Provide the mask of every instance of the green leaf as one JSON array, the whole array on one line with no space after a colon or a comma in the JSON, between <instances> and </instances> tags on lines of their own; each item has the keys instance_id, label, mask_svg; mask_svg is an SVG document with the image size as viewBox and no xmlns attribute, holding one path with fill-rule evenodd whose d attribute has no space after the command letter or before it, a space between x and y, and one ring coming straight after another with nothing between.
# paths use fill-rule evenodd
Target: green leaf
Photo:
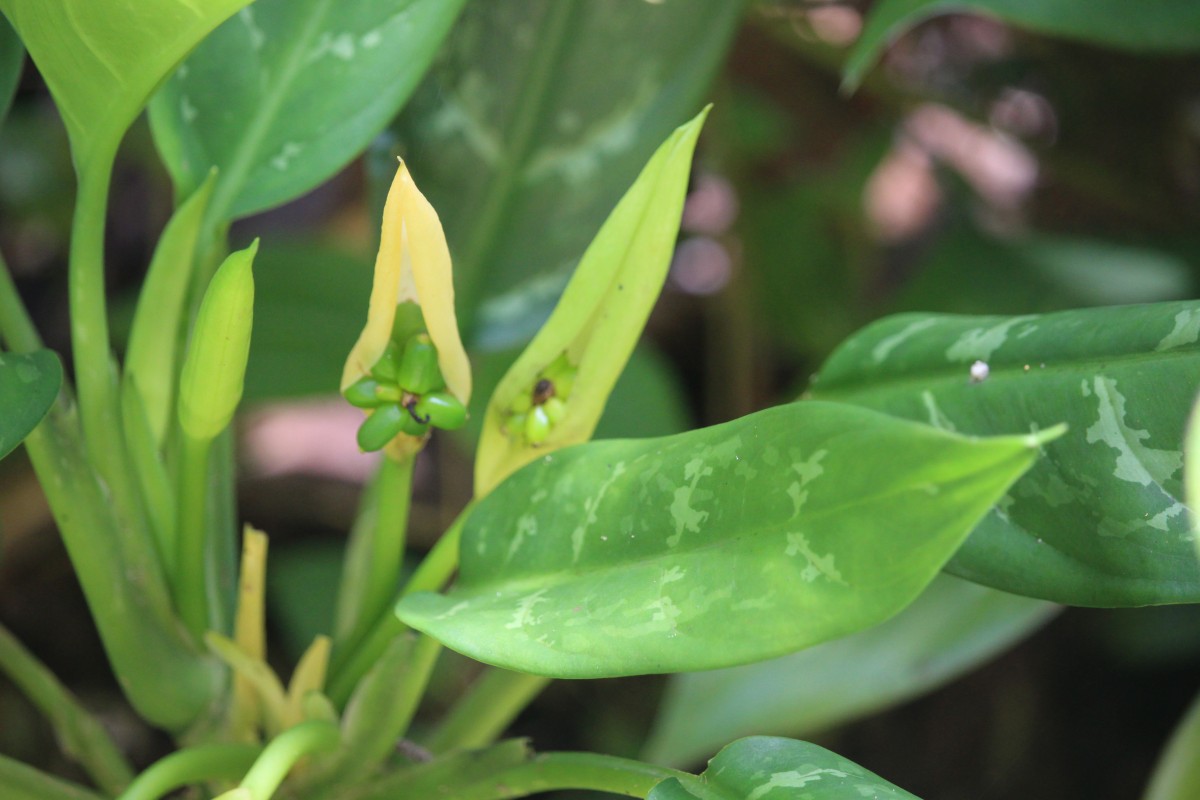
<instances>
[{"instance_id":1,"label":"green leaf","mask_svg":"<svg viewBox=\"0 0 1200 800\"><path fill-rule=\"evenodd\" d=\"M25 51L15 32L5 17L0 17L0 125L4 121L16 90L21 73Z\"/></svg>"},{"instance_id":2,"label":"green leaf","mask_svg":"<svg viewBox=\"0 0 1200 800\"><path fill-rule=\"evenodd\" d=\"M526 0L522 2L472 2L447 42L447 49L395 127L406 157L433 206L439 209L454 258L460 315L470 331L480 301L521 285L568 273L607 215L650 156L681 119L695 113L738 25L743 4L732 0L691 0L685 3L632 3L621 0Z\"/></svg>"},{"instance_id":3,"label":"green leaf","mask_svg":"<svg viewBox=\"0 0 1200 800\"><path fill-rule=\"evenodd\" d=\"M109 157L156 87L210 31L251 0L54 0L0 0L0 7L19 34L51 92L68 131L77 165L82 173L95 156Z\"/></svg>"},{"instance_id":4,"label":"green leaf","mask_svg":"<svg viewBox=\"0 0 1200 800\"><path fill-rule=\"evenodd\" d=\"M673 676L643 757L649 762L682 766L698 761L732 739L752 733L807 736L933 689L994 656L1048 620L1058 607L1051 604L1002 593L944 575L938 577L918 599L893 618L873 628L785 657L741 667Z\"/></svg>"},{"instance_id":5,"label":"green leaf","mask_svg":"<svg viewBox=\"0 0 1200 800\"><path fill-rule=\"evenodd\" d=\"M151 104L151 121L156 141L179 192L188 196L215 165L220 171L209 218L225 221L278 205L308 191L346 165L385 127L411 94L466 0L259 0L211 35L175 74Z\"/></svg>"},{"instance_id":6,"label":"green leaf","mask_svg":"<svg viewBox=\"0 0 1200 800\"><path fill-rule=\"evenodd\" d=\"M795 740L763 736L741 739L727 746L714 758L701 776L703 788L671 778L657 785L647 796L647 800L861 800L916 800L915 796L884 780L851 761L814 744Z\"/></svg>"},{"instance_id":7,"label":"green leaf","mask_svg":"<svg viewBox=\"0 0 1200 800\"><path fill-rule=\"evenodd\" d=\"M55 401L63 380L62 368L57 356L49 350L40 350L31 353L19 354L0 352L0 459L11 452L43 419Z\"/></svg>"},{"instance_id":8,"label":"green leaf","mask_svg":"<svg viewBox=\"0 0 1200 800\"><path fill-rule=\"evenodd\" d=\"M810 397L852 403L964 433L981 435L1014 430L1032 430L1065 421L1071 428L983 522L948 567L953 574L1007 591L1075 605L1119 606L1200 601L1200 573L1181 496L1182 427L1200 380L1200 302L1180 302L1011 317L900 315L873 324L843 344L816 375ZM976 359L988 364L988 378L973 384L968 372Z\"/></svg>"},{"instance_id":9,"label":"green leaf","mask_svg":"<svg viewBox=\"0 0 1200 800\"><path fill-rule=\"evenodd\" d=\"M179 337L200 228L216 175L210 174L199 189L180 205L161 234L140 294L130 331L124 366L123 392L139 392L142 398L147 425L157 450L163 446L174 407L173 395L178 367Z\"/></svg>"},{"instance_id":10,"label":"green leaf","mask_svg":"<svg viewBox=\"0 0 1200 800\"><path fill-rule=\"evenodd\" d=\"M883 50L911 27L929 18L948 13L974 12L996 17L1011 24L1044 33L1137 51L1176 53L1193 51L1200 47L1200 7L1191 0L1144 0L1134 5L1124 0L942 0L880 0L873 7L843 69L843 85L851 89L856 88Z\"/></svg>"},{"instance_id":11,"label":"green leaf","mask_svg":"<svg viewBox=\"0 0 1200 800\"><path fill-rule=\"evenodd\" d=\"M603 441L557 451L513 475L478 504L464 525L459 580L449 595L413 594L398 605L402 620L475 659L520 671L560 677L595 677L716 668L778 656L871 626L895 614L920 593L994 501L1033 462L1044 435L971 440L840 404L802 403L770 409L726 424L661 439Z\"/></svg>"}]
</instances>

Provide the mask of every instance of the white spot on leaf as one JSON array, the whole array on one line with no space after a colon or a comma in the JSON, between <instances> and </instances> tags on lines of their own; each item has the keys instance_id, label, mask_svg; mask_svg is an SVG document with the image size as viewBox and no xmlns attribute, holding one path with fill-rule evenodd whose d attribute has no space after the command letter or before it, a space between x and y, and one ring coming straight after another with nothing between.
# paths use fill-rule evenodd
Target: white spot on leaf
<instances>
[{"instance_id":1,"label":"white spot on leaf","mask_svg":"<svg viewBox=\"0 0 1200 800\"><path fill-rule=\"evenodd\" d=\"M1200 340L1200 308L1190 308L1179 312L1175 317L1173 330L1159 342L1155 349L1157 351L1163 351L1193 344Z\"/></svg>"},{"instance_id":2,"label":"white spot on leaf","mask_svg":"<svg viewBox=\"0 0 1200 800\"><path fill-rule=\"evenodd\" d=\"M908 339L920 332L929 329L938 323L936 318L927 318L910 324L900 331L879 341L871 351L872 359L876 364L882 363L891 353L894 349Z\"/></svg>"},{"instance_id":3,"label":"white spot on leaf","mask_svg":"<svg viewBox=\"0 0 1200 800\"><path fill-rule=\"evenodd\" d=\"M1118 479L1147 486L1153 483L1163 484L1182 468L1183 458L1181 451L1155 449L1144 446L1143 441L1150 438L1150 431L1132 428L1126 421L1126 399L1117 389L1116 381L1099 375L1093 379L1093 388L1099 403L1097 421L1085 431L1087 443L1101 443L1116 450L1117 454L1113 475Z\"/></svg>"}]
</instances>

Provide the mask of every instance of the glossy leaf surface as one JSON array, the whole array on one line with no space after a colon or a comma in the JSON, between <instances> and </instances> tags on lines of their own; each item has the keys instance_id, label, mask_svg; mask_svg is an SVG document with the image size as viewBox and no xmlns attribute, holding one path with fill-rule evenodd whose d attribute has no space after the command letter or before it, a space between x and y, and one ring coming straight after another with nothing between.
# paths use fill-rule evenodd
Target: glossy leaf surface
<instances>
[{"instance_id":1,"label":"glossy leaf surface","mask_svg":"<svg viewBox=\"0 0 1200 800\"><path fill-rule=\"evenodd\" d=\"M475 659L521 671L561 677L593 677L716 668L777 656L873 625L895 614L921 592L989 507L1036 458L1040 436L970 440L844 405L807 402L770 409L726 424L661 439L602 441L558 451L514 474L480 503L464 524L459 580L449 595L413 594L397 607L402 620Z\"/></svg>"},{"instance_id":2,"label":"glossy leaf surface","mask_svg":"<svg viewBox=\"0 0 1200 800\"><path fill-rule=\"evenodd\" d=\"M212 203L214 218L230 219L278 205L313 188L354 158L397 112L418 83L465 0L259 0L213 33L155 97L150 114L156 141L180 194L191 194L214 165L221 170Z\"/></svg>"},{"instance_id":3,"label":"glossy leaf surface","mask_svg":"<svg viewBox=\"0 0 1200 800\"><path fill-rule=\"evenodd\" d=\"M62 368L58 358L51 350L41 350L26 354L0 353L0 459L11 452L43 419L57 397L63 378Z\"/></svg>"},{"instance_id":4,"label":"glossy leaf surface","mask_svg":"<svg viewBox=\"0 0 1200 800\"><path fill-rule=\"evenodd\" d=\"M731 743L715 757L700 777L705 785L703 793L673 777L658 785L647 795L647 800L864 800L916 800L915 796L837 754L811 743L774 737L751 737Z\"/></svg>"},{"instance_id":5,"label":"glossy leaf surface","mask_svg":"<svg viewBox=\"0 0 1200 800\"><path fill-rule=\"evenodd\" d=\"M161 81L210 31L251 0L54 0L0 0L0 8L17 30L54 97L69 134L78 165L89 162L94 148L113 150Z\"/></svg>"},{"instance_id":6,"label":"glossy leaf surface","mask_svg":"<svg viewBox=\"0 0 1200 800\"><path fill-rule=\"evenodd\" d=\"M1200 6L1189 0L1148 0L1135 4L1122 0L1090 0L1082 3L1077 0L882 0L874 5L844 68L844 83L849 86L857 86L866 72L885 48L905 31L925 19L952 12L974 12L996 17L1014 25L1053 35L1136 51L1163 52L1187 52L1200 48Z\"/></svg>"},{"instance_id":7,"label":"glossy leaf surface","mask_svg":"<svg viewBox=\"0 0 1200 800\"><path fill-rule=\"evenodd\" d=\"M952 573L1002 590L1076 605L1117 606L1200 601L1200 577L1182 497L1182 442L1184 422L1200 381L1200 302L1184 302L1107 308L1022 317L982 317L903 315L882 320L854 336L833 354L814 379L812 398L853 403L947 429L976 435L1041 428L1065 421L1071 428L984 521L948 566ZM988 378L972 383L968 371L976 360L988 363Z\"/></svg>"},{"instance_id":8,"label":"glossy leaf surface","mask_svg":"<svg viewBox=\"0 0 1200 800\"><path fill-rule=\"evenodd\" d=\"M912 604L890 620L850 636L776 659L735 668L673 675L643 757L649 762L684 767L710 755L730 740L753 733L808 736L927 691L984 662L1045 622L1058 608L1052 604L1006 594L942 574Z\"/></svg>"},{"instance_id":9,"label":"glossy leaf surface","mask_svg":"<svg viewBox=\"0 0 1200 800\"><path fill-rule=\"evenodd\" d=\"M470 330L480 300L569 273L600 225L657 146L705 101L705 92L741 17L742 3L729 0L691 0L685 3L649 3L620 0L530 0L470 3L448 41L443 55L394 128L416 178L441 215L455 260L461 314Z\"/></svg>"}]
</instances>

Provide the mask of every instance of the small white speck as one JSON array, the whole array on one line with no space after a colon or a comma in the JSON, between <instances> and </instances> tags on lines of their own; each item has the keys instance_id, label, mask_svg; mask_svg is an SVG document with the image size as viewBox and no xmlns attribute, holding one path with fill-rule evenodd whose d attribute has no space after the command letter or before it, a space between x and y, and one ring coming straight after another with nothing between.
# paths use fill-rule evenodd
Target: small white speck
<instances>
[{"instance_id":1,"label":"small white speck","mask_svg":"<svg viewBox=\"0 0 1200 800\"><path fill-rule=\"evenodd\" d=\"M987 379L990 370L988 364L982 360L977 360L969 367L970 383L979 383Z\"/></svg>"}]
</instances>

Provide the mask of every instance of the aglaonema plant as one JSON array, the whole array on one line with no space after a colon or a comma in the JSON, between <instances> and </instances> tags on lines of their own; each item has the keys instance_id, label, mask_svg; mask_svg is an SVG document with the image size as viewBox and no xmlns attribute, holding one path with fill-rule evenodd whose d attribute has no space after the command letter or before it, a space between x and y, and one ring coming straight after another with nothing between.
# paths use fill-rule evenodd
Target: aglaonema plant
<instances>
[{"instance_id":1,"label":"aglaonema plant","mask_svg":"<svg viewBox=\"0 0 1200 800\"><path fill-rule=\"evenodd\" d=\"M74 386L42 344L5 268L0 270L0 456L23 441L53 510L116 677L138 715L172 736L177 748L137 775L107 732L42 664L0 628L0 668L46 715L93 789L0 757L3 797L159 799L179 789L228 800L519 797L554 789L590 789L652 799L913 797L834 752L797 740L753 735L726 746L701 775L595 752L535 752L525 740L501 740L510 723L551 679L701 671L751 664L875 630L923 596L943 569L979 583L1064 602L1118 605L1195 599L1197 578L1180 475L1182 420L1196 382L1170 380L1168 369L1196 376L1200 313L1195 303L1008 319L916 318L887 320L850 339L827 363L808 398L712 427L658 439L589 441L666 279L705 109L659 145L584 252L550 317L512 364L488 399L475 459L474 495L412 574L402 578L415 461L431 437L465 425L473 375L458 329L451 255L437 212L415 184L420 164L398 164L386 200L365 324L336 388L364 414L356 439L362 450L383 452L371 507L355 527L346 554L333 628L313 641L285 682L267 662L264 612L267 535L248 526L239 534L220 509L231 488L228 431L241 397L253 330L255 244L229 253L230 221L300 194L353 157L401 105L464 4L426 1L352 5L350 40L316 35L333 12L331 2L110 2L0 0L63 113L79 182L69 263ZM112 356L103 286L103 230L112 162L123 135L156 89L151 122L180 199L149 266L122 364ZM355 82L390 45L410 45L389 93L331 92L364 114L289 128L284 109L318 82ZM422 732L412 724L443 645L490 665L441 720ZM280 66L243 98L221 95L203 77L248 57ZM1168 757L1155 797L1186 797L1194 719ZM1097 502L1113 542L1097 551L1078 544ZM308 65L362 50L366 61L329 74ZM1123 548L1161 543L1162 560L1130 563ZM249 125L217 113L222 101L248 109ZM228 17L183 71L174 68ZM1043 544L1069 566L1028 554ZM1076 330L1090 331L1073 350L1060 344ZM1078 406L1045 401L1069 388Z\"/></svg>"}]
</instances>

